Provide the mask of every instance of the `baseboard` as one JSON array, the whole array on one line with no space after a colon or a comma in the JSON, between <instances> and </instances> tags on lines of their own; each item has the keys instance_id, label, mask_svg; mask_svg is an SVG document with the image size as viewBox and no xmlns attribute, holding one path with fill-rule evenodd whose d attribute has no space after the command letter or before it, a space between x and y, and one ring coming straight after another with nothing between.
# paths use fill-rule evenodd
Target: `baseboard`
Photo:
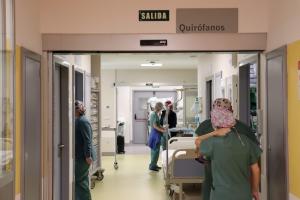
<instances>
[{"instance_id":1,"label":"baseboard","mask_svg":"<svg viewBox=\"0 0 300 200\"><path fill-rule=\"evenodd\" d=\"M300 198L298 197L297 197L291 193L289 195L289 200L300 200Z\"/></svg>"}]
</instances>

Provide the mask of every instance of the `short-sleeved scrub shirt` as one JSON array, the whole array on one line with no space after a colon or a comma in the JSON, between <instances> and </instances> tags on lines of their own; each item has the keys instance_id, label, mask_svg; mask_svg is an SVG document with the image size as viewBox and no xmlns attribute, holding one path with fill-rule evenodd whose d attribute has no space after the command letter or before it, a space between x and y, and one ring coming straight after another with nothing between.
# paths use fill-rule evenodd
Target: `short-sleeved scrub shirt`
<instances>
[{"instance_id":1,"label":"short-sleeved scrub shirt","mask_svg":"<svg viewBox=\"0 0 300 200\"><path fill-rule=\"evenodd\" d=\"M150 125L152 129L154 124L158 126L160 126L160 119L157 113L156 112L152 112L150 116Z\"/></svg>"},{"instance_id":2,"label":"short-sleeved scrub shirt","mask_svg":"<svg viewBox=\"0 0 300 200\"><path fill-rule=\"evenodd\" d=\"M250 166L258 161L261 154L261 149L256 144L243 134L239 134L233 130L227 135L223 137L212 137L208 139L203 141L200 146L200 151L204 156L209 157L211 161L212 177L212 188L210 196L210 200L252 200L251 188L250 181Z\"/></svg>"},{"instance_id":3,"label":"short-sleeved scrub shirt","mask_svg":"<svg viewBox=\"0 0 300 200\"><path fill-rule=\"evenodd\" d=\"M210 200L210 194L212 186L212 179L211 164L210 162L206 164L205 165L205 181L204 179L202 194L203 192L203 200ZM259 143L255 135L251 132L251 128L245 124L238 120L236 120L236 123L235 127L238 132L245 135L256 144L259 145ZM198 127L195 132L199 136L207 134L215 130L214 129L213 127L210 119L203 121Z\"/></svg>"}]
</instances>

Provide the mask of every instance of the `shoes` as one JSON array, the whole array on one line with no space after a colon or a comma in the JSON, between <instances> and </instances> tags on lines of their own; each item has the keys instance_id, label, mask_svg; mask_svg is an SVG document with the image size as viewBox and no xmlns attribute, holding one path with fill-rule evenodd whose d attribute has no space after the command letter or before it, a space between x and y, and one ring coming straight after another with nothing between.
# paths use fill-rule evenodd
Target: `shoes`
<instances>
[{"instance_id":1,"label":"shoes","mask_svg":"<svg viewBox=\"0 0 300 200\"><path fill-rule=\"evenodd\" d=\"M158 172L160 170L157 168L149 168L149 170Z\"/></svg>"},{"instance_id":2,"label":"shoes","mask_svg":"<svg viewBox=\"0 0 300 200\"><path fill-rule=\"evenodd\" d=\"M156 169L161 170L161 167L157 166L156 165Z\"/></svg>"}]
</instances>

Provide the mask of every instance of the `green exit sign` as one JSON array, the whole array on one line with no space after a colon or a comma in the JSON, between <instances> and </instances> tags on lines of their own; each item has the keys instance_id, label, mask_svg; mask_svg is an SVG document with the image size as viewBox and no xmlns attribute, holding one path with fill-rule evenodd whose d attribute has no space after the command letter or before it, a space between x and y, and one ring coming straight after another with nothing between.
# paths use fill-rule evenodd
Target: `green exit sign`
<instances>
[{"instance_id":1,"label":"green exit sign","mask_svg":"<svg viewBox=\"0 0 300 200\"><path fill-rule=\"evenodd\" d=\"M169 21L170 16L169 11L170 10L139 10L139 21Z\"/></svg>"}]
</instances>

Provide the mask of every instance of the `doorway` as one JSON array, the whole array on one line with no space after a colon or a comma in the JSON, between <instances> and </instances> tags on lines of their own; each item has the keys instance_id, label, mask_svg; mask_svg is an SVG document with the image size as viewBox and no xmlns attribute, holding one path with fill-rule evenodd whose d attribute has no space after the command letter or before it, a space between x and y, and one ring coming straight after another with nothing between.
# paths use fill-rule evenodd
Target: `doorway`
<instances>
[{"instance_id":1,"label":"doorway","mask_svg":"<svg viewBox=\"0 0 300 200\"><path fill-rule=\"evenodd\" d=\"M84 77L84 72L78 70L78 69L76 70L75 71L75 99L80 101L83 102L84 102L84 82L85 84Z\"/></svg>"},{"instance_id":2,"label":"doorway","mask_svg":"<svg viewBox=\"0 0 300 200\"><path fill-rule=\"evenodd\" d=\"M71 67L66 66L61 64L59 61L55 60L54 62L53 79L53 200L60 200L64 199L68 200L72 199L72 185L70 188L70 180L74 179L70 174L72 163L71 161L73 153L72 152L73 147L72 143L73 119L75 118L69 117L73 115L73 105L70 105L69 99L72 99L72 92L70 91L70 87L72 88L70 79Z\"/></svg>"},{"instance_id":3,"label":"doorway","mask_svg":"<svg viewBox=\"0 0 300 200\"><path fill-rule=\"evenodd\" d=\"M286 46L267 54L267 73L266 77L267 89L267 139L268 150L267 152L268 196L268 200L277 200L288 199L288 184L287 161L288 157L287 148L287 84L286 76L287 78L286 55Z\"/></svg>"},{"instance_id":4,"label":"doorway","mask_svg":"<svg viewBox=\"0 0 300 200\"><path fill-rule=\"evenodd\" d=\"M22 57L23 79L23 123L23 136L22 140L23 142L23 155L22 162L23 170L21 192L24 200L41 200L41 182L42 178L41 169L41 105L41 60L40 56L26 49L22 49Z\"/></svg>"},{"instance_id":5,"label":"doorway","mask_svg":"<svg viewBox=\"0 0 300 200\"><path fill-rule=\"evenodd\" d=\"M155 97L158 99L172 99L174 103L175 102L177 98L177 96L176 91L134 91L133 94L133 144L146 144L147 142L149 132L148 123L149 113L150 115L151 110L149 102L150 98Z\"/></svg>"},{"instance_id":6,"label":"doorway","mask_svg":"<svg viewBox=\"0 0 300 200\"><path fill-rule=\"evenodd\" d=\"M248 125L251 129L253 133L259 136L258 129L258 123L261 123L258 121L259 115L260 104L259 97L260 99L259 92L259 69L260 69L258 56L254 56L254 57L247 60L243 63L247 63L239 67L239 99L239 120L243 122Z\"/></svg>"}]
</instances>

